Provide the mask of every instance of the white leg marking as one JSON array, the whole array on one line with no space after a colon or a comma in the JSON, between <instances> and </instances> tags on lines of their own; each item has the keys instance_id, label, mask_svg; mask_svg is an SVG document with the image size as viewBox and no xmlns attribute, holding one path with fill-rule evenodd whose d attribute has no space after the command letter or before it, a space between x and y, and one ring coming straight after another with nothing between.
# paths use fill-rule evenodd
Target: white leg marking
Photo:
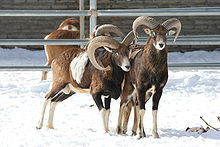
<instances>
[{"instance_id":1,"label":"white leg marking","mask_svg":"<svg viewBox=\"0 0 220 147\"><path fill-rule=\"evenodd\" d=\"M79 84L81 83L81 80L83 76L84 70L85 72L85 67L88 62L88 56L86 52L85 52L83 53L82 53L76 57L71 61L70 67L72 74L73 79Z\"/></svg>"},{"instance_id":2,"label":"white leg marking","mask_svg":"<svg viewBox=\"0 0 220 147\"><path fill-rule=\"evenodd\" d=\"M159 138L159 136L157 130L157 114L158 110L154 110L152 111L153 121L153 128L152 133L154 138Z\"/></svg>"},{"instance_id":3,"label":"white leg marking","mask_svg":"<svg viewBox=\"0 0 220 147\"><path fill-rule=\"evenodd\" d=\"M72 84L68 84L62 89L61 93L62 92L65 94L69 94L71 91L70 87L68 86Z\"/></svg>"},{"instance_id":4,"label":"white leg marking","mask_svg":"<svg viewBox=\"0 0 220 147\"><path fill-rule=\"evenodd\" d=\"M145 111L144 109L140 110L139 111L139 120L138 118L139 124L138 122L139 125L139 127L140 131L139 129L140 133L140 138L145 137L144 130L144 123L143 123Z\"/></svg>"},{"instance_id":5,"label":"white leg marking","mask_svg":"<svg viewBox=\"0 0 220 147\"><path fill-rule=\"evenodd\" d=\"M134 106L134 120L132 130L132 135L136 135L137 130L138 126L138 122L137 118L138 116L139 106Z\"/></svg>"},{"instance_id":6,"label":"white leg marking","mask_svg":"<svg viewBox=\"0 0 220 147\"><path fill-rule=\"evenodd\" d=\"M104 131L107 133L109 131L107 126L106 117L107 112L106 109L104 109L104 108L100 111L103 123Z\"/></svg>"},{"instance_id":7,"label":"white leg marking","mask_svg":"<svg viewBox=\"0 0 220 147\"><path fill-rule=\"evenodd\" d=\"M124 116L123 115L124 113L125 103L124 103L120 106L119 111L118 122L117 129L117 133L120 134L122 133L122 119Z\"/></svg>"},{"instance_id":8,"label":"white leg marking","mask_svg":"<svg viewBox=\"0 0 220 147\"><path fill-rule=\"evenodd\" d=\"M101 95L101 97L102 99L109 98L109 95Z\"/></svg>"},{"instance_id":9,"label":"white leg marking","mask_svg":"<svg viewBox=\"0 0 220 147\"><path fill-rule=\"evenodd\" d=\"M41 129L43 125L43 123L45 112L47 105L50 100L48 99L46 99L44 103L41 111L40 118L36 127L37 129Z\"/></svg>"},{"instance_id":10,"label":"white leg marking","mask_svg":"<svg viewBox=\"0 0 220 147\"><path fill-rule=\"evenodd\" d=\"M53 121L55 108L58 103L59 102L51 102L50 105L49 115L47 127L49 129L54 129L53 125Z\"/></svg>"},{"instance_id":11,"label":"white leg marking","mask_svg":"<svg viewBox=\"0 0 220 147\"><path fill-rule=\"evenodd\" d=\"M106 111L106 116L105 117L107 130L109 131L109 119L110 113L110 109L109 109L107 110Z\"/></svg>"}]
</instances>

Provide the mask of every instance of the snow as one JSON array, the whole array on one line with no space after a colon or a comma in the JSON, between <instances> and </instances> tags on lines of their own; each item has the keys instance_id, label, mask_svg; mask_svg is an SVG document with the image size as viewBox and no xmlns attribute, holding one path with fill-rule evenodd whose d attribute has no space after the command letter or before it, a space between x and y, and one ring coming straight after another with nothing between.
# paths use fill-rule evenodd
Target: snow
<instances>
[{"instance_id":1,"label":"snow","mask_svg":"<svg viewBox=\"0 0 220 147\"><path fill-rule=\"evenodd\" d=\"M220 123L216 117L220 115L219 109L220 101L220 71L215 70L199 71L195 70L187 71L178 71L170 70L168 83L166 85L160 102L158 114L158 128L160 139L154 139L151 135L152 124L151 107L151 100L146 104L145 123L145 131L148 137L138 140L136 136L130 136L133 119L133 115L129 122L128 131L127 135L117 135L116 131L118 112L120 100L112 100L111 106L110 123L110 134L103 133L101 117L96 106L90 107L94 103L91 96L86 94L75 94L57 106L55 113L54 124L55 130L48 130L45 126L40 130L34 129L37 123L39 118L41 108L44 101L44 96L49 89L51 82L51 73L47 76L50 78L46 81L40 81L41 76L41 72L8 72L4 71L0 72L0 147L10 147L15 146L22 147L31 146L36 147L47 146L51 147L64 146L66 147L71 146L77 147L86 146L92 147L117 146L125 147L130 146L149 146L162 147L166 146L191 147L215 147L220 146L220 133L212 129L206 133L201 134L184 131L188 127L195 127L206 126L203 121L199 118L201 116L213 126L220 128ZM0 65L42 65L46 63L46 59L44 51L30 51L18 48L12 49L0 49ZM207 52L205 51L195 51L184 53L169 53L169 62L220 62L220 51Z\"/></svg>"}]
</instances>

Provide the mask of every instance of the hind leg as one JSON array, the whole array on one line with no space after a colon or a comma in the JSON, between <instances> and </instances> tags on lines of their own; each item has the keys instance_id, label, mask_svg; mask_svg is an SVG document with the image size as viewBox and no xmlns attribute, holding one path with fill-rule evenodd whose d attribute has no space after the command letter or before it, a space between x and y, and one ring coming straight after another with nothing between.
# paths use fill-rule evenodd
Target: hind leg
<instances>
[{"instance_id":1,"label":"hind leg","mask_svg":"<svg viewBox=\"0 0 220 147\"><path fill-rule=\"evenodd\" d=\"M49 115L48 119L47 128L50 129L54 129L53 124L54 112L56 107L58 103L59 102L51 102L50 105Z\"/></svg>"},{"instance_id":2,"label":"hind leg","mask_svg":"<svg viewBox=\"0 0 220 147\"><path fill-rule=\"evenodd\" d=\"M45 97L46 98L42 108L40 118L38 123L36 127L37 129L41 129L43 125L43 122L46 108L49 102L50 102L50 107L49 114L48 125L46 125L50 128L53 128L53 117L56 105L57 105L57 102L60 102L66 99L71 96L74 92L70 90L69 85L70 84L64 84L60 83L59 86L57 83L56 85L54 84L52 85L52 89L49 91Z\"/></svg>"},{"instance_id":3,"label":"hind leg","mask_svg":"<svg viewBox=\"0 0 220 147\"><path fill-rule=\"evenodd\" d=\"M40 116L40 121L39 119L38 123L36 127L37 129L41 129L43 125L43 123L45 112L47 105L50 100L48 99L46 99L43 105Z\"/></svg>"},{"instance_id":4,"label":"hind leg","mask_svg":"<svg viewBox=\"0 0 220 147\"><path fill-rule=\"evenodd\" d=\"M47 78L48 71L42 71L41 81L48 79ZM50 66L51 64L51 62L47 62L44 66Z\"/></svg>"},{"instance_id":5,"label":"hind leg","mask_svg":"<svg viewBox=\"0 0 220 147\"><path fill-rule=\"evenodd\" d=\"M70 86L69 88L69 84L68 84L63 88L54 96L50 98L51 101L50 106L49 115L48 119L47 128L52 129L54 129L53 124L54 115L55 109L58 103L63 101L73 95L76 92L71 91Z\"/></svg>"}]
</instances>

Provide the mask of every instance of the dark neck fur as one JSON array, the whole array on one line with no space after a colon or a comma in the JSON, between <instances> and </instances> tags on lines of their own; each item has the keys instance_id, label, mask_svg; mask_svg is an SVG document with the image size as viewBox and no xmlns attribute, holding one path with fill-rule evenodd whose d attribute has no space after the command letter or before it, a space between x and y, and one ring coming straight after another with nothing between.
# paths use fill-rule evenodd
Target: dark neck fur
<instances>
[{"instance_id":1,"label":"dark neck fur","mask_svg":"<svg viewBox=\"0 0 220 147\"><path fill-rule=\"evenodd\" d=\"M150 37L147 41L147 45L145 46L143 54L144 54L143 56L146 64L145 65L150 67L146 68L147 69L154 73L156 73L160 71L164 71L160 69L163 68L167 68L167 48L165 47L166 48L162 50L158 50L154 47L152 38Z\"/></svg>"}]
</instances>

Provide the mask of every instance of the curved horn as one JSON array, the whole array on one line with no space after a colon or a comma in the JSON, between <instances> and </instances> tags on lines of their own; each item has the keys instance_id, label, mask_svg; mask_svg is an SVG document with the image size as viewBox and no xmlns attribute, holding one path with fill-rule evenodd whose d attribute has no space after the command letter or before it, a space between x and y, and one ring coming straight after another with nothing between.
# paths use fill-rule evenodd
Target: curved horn
<instances>
[{"instance_id":1,"label":"curved horn","mask_svg":"<svg viewBox=\"0 0 220 147\"><path fill-rule=\"evenodd\" d=\"M122 33L122 32L117 26L110 24L105 24L100 26L99 26L96 31L95 34L95 36L105 35L103 34L107 33L114 33L122 39L126 36Z\"/></svg>"},{"instance_id":2,"label":"curved horn","mask_svg":"<svg viewBox=\"0 0 220 147\"><path fill-rule=\"evenodd\" d=\"M181 30L181 23L178 19L174 18L170 18L172 19L169 19L162 23L162 24L168 31L174 28L176 29L176 35L174 41L175 42L177 38L178 37Z\"/></svg>"},{"instance_id":3,"label":"curved horn","mask_svg":"<svg viewBox=\"0 0 220 147\"><path fill-rule=\"evenodd\" d=\"M120 44L118 41L114 40L110 37L106 36L98 36L96 37L92 40L90 42L88 46L87 52L88 54L89 59L94 66L95 67L100 70L107 70L105 71L112 69L109 66L105 68L98 64L97 60L95 58L95 53L96 49L100 48L101 47L106 47L115 49L119 48Z\"/></svg>"},{"instance_id":4,"label":"curved horn","mask_svg":"<svg viewBox=\"0 0 220 147\"><path fill-rule=\"evenodd\" d=\"M126 45L127 46L129 46L131 43L135 38L134 32L132 31L130 31L123 40L122 43Z\"/></svg>"},{"instance_id":5,"label":"curved horn","mask_svg":"<svg viewBox=\"0 0 220 147\"><path fill-rule=\"evenodd\" d=\"M137 18L136 18L133 23L132 28L134 32L134 33L137 37L136 32L136 30L140 25L144 25L149 28L152 29L156 28L159 24L154 18L147 16L141 16Z\"/></svg>"}]
</instances>

